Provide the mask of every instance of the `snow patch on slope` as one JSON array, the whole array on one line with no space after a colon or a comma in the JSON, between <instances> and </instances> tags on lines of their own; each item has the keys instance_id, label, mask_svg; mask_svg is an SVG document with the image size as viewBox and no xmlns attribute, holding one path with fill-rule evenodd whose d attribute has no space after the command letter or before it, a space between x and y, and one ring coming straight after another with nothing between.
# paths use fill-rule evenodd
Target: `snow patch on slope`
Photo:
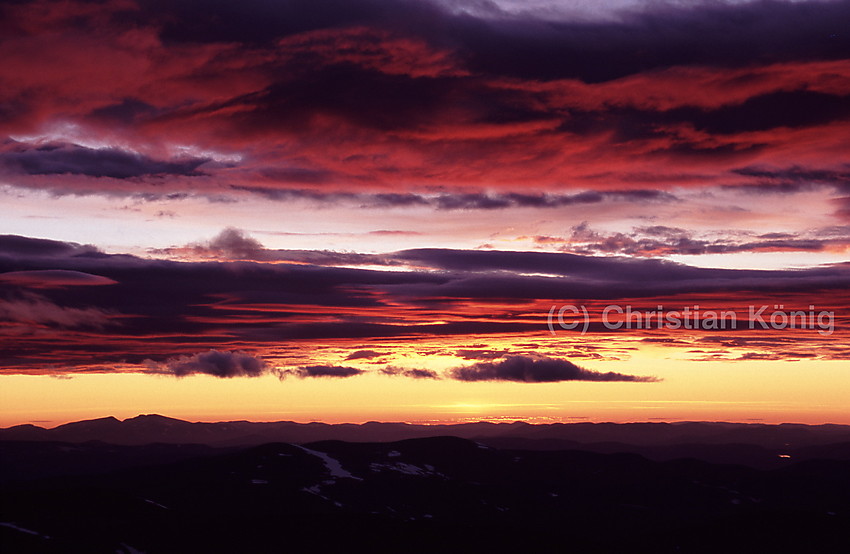
<instances>
[{"instance_id":1,"label":"snow patch on slope","mask_svg":"<svg viewBox=\"0 0 850 554\"><path fill-rule=\"evenodd\" d=\"M327 454L322 452L309 449L302 446L297 447L312 455L321 459L329 472L331 476L339 478L348 478L356 480L363 480L344 469L341 463Z\"/></svg>"}]
</instances>

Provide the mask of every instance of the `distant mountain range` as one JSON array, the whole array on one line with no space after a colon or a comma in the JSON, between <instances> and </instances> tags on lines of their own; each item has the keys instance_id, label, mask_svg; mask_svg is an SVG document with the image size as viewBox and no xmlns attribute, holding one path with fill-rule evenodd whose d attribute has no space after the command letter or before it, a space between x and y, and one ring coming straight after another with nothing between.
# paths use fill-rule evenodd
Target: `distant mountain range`
<instances>
[{"instance_id":1,"label":"distant mountain range","mask_svg":"<svg viewBox=\"0 0 850 554\"><path fill-rule=\"evenodd\" d=\"M449 436L470 439L493 447L529 450L579 450L602 453L635 453L657 461L690 458L717 463L741 464L761 468L781 467L796 462L811 459L850 460L850 425L757 424L704 422L658 423L573 423L561 424L491 423L486 422L449 425L418 425L402 423L327 424L317 423L231 421L216 423L194 423L157 415L141 415L122 421L112 417L75 422L48 429L32 425L20 425L0 430L0 441L49 441L71 443L95 441L116 445L137 446L157 443L168 444L192 444L216 447L244 447L276 442L299 444L328 440L355 442L384 442L418 438Z\"/></svg>"}]
</instances>

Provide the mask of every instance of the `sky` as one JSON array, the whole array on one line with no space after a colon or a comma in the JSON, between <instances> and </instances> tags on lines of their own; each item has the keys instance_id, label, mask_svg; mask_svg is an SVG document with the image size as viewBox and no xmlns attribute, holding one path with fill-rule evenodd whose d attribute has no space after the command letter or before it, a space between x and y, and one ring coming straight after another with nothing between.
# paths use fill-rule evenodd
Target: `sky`
<instances>
[{"instance_id":1,"label":"sky","mask_svg":"<svg viewBox=\"0 0 850 554\"><path fill-rule=\"evenodd\" d=\"M53 425L80 419L155 413L192 420L397 421L712 421L850 423L850 155L850 1L585 1L301 0L282 1L20 0L0 7L0 424Z\"/></svg>"}]
</instances>

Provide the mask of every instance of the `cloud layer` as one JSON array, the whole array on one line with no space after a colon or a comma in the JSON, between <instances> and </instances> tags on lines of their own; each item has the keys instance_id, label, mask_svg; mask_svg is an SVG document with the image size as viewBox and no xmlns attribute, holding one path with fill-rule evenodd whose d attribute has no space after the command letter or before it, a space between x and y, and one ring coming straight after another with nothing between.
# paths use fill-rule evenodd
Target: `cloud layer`
<instances>
[{"instance_id":1,"label":"cloud layer","mask_svg":"<svg viewBox=\"0 0 850 554\"><path fill-rule=\"evenodd\" d=\"M152 364L157 372L167 372L179 377L194 374L204 374L221 378L244 377L257 377L269 370L265 362L246 353L211 350L210 351L189 356L184 356L169 360L161 366Z\"/></svg>"},{"instance_id":2,"label":"cloud layer","mask_svg":"<svg viewBox=\"0 0 850 554\"><path fill-rule=\"evenodd\" d=\"M850 73L847 63L850 46L843 24L850 16L850 1L635 4L611 18L554 19L477 5L461 11L444 2L372 0L269 3L253 0L238 5L176 1L18 2L3 6L4 34L0 117L9 133L0 147L0 167L7 183L64 194L151 194L165 178L176 192L218 195L256 194L275 199L302 197L325 203L349 199L377 206L425 206L442 210L556 206L605 200L607 193L661 195L669 186L744 185L776 180L768 175L817 175L820 182L847 184L841 155L850 117Z\"/></svg>"},{"instance_id":3,"label":"cloud layer","mask_svg":"<svg viewBox=\"0 0 850 554\"><path fill-rule=\"evenodd\" d=\"M455 358L479 360L481 364L456 375L495 377L528 365L531 380L549 370L552 375L569 376L569 368L521 358L509 363L490 361L508 354L508 349L469 347L469 336L548 336L546 314L554 304L579 303L591 305L595 318L606 303L645 305L687 305L697 300L746 313L746 305L757 302L833 310L838 315L836 334L829 338L837 349L844 340L842 316L850 302L845 292L850 286L850 268L846 264L791 270L710 269L654 259L590 256L562 253L437 249L419 249L377 254L360 254L365 268L351 267L352 255L335 259L332 252L315 253L324 263L285 262L287 251L269 251L233 230L201 247L222 257L275 259L274 263L238 261L169 261L103 253L86 246L13 236L0 236L0 276L5 290L0 301L3 371L43 371L61 362L66 369L90 367L108 368L110 364L138 364L150 359L176 374L259 375L268 368L238 352L266 352L290 347L295 353L318 339L345 346L339 359L357 363L280 363L282 367L299 366L293 376L351 376L360 371L359 364L394 364L392 348L383 348L373 341L415 339L423 344L458 344L449 350ZM748 333L740 330L738 337L723 344L733 349ZM593 318L588 329L594 333L605 332L599 321ZM400 370L404 375L428 378L430 374L415 374ZM815 340L798 334L795 341ZM818 349L822 356L837 350ZM367 341L377 348L362 348Z\"/></svg>"}]
</instances>

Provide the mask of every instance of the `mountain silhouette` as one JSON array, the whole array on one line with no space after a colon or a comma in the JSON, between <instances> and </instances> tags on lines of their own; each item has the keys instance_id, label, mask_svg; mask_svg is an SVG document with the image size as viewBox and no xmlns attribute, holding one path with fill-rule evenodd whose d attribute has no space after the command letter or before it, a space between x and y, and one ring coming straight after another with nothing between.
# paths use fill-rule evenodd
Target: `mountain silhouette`
<instances>
[{"instance_id":1,"label":"mountain silhouette","mask_svg":"<svg viewBox=\"0 0 850 554\"><path fill-rule=\"evenodd\" d=\"M218 447L242 447L274 442L303 443L327 440L339 440L351 442L382 442L439 436L452 436L471 439L497 447L530 450L554 450L579 449L602 453L635 453L657 461L691 458L718 463L740 464L761 468L783 467L795 461L810 459L850 459L850 426L785 424L777 425L703 422L661 423L581 423L534 425L522 422L506 423L471 423L451 425L423 425L371 422L360 424L343 424L235 421L214 423L197 423L151 414L121 420L111 417L75 422L48 429L30 425L21 425L0 430L0 440L75 442L97 441L117 445L138 446L155 443L174 444L200 444Z\"/></svg>"}]
</instances>

